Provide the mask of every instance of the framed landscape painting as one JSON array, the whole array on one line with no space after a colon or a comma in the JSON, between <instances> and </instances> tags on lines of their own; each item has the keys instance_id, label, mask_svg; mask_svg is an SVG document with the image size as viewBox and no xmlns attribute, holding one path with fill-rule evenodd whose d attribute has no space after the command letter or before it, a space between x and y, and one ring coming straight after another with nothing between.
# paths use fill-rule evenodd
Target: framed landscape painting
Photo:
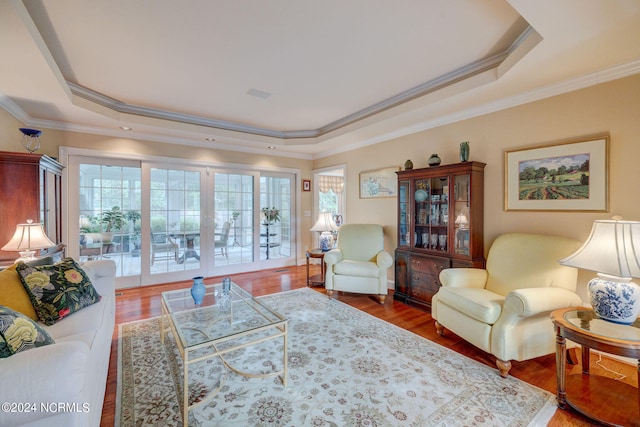
<instances>
[{"instance_id":1,"label":"framed landscape painting","mask_svg":"<svg viewBox=\"0 0 640 427\"><path fill-rule=\"evenodd\" d=\"M505 210L538 211L581 211L608 212L608 136L598 136L598 137L521 150L505 152Z\"/></svg>"}]
</instances>

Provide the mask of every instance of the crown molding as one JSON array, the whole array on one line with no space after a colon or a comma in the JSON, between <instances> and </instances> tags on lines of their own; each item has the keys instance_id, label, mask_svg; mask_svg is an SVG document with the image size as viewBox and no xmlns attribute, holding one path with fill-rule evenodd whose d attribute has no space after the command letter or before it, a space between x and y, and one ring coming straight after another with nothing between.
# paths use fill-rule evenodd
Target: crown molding
<instances>
[{"instance_id":1,"label":"crown molding","mask_svg":"<svg viewBox=\"0 0 640 427\"><path fill-rule=\"evenodd\" d=\"M0 106L15 118L25 124L28 124L34 120L21 108L7 96L1 93L0 94Z\"/></svg>"},{"instance_id":2,"label":"crown molding","mask_svg":"<svg viewBox=\"0 0 640 427\"><path fill-rule=\"evenodd\" d=\"M406 127L353 144L335 149L322 152L315 155L314 159L322 158L346 152L428 130L437 127L453 123L537 101L619 79L640 73L640 58L632 61L602 70L577 77L509 97L480 105L476 107L460 111L449 115L441 116Z\"/></svg>"},{"instance_id":3,"label":"crown molding","mask_svg":"<svg viewBox=\"0 0 640 427\"><path fill-rule=\"evenodd\" d=\"M270 149L259 147L252 147L231 142L227 143L215 141L206 141L202 140L146 133L146 132L119 130L94 126L79 125L53 121L36 119L31 119L23 122L28 125L37 128L42 128L72 132L123 138L124 139L133 139L145 141L197 147L247 153L307 160L312 160L312 155L287 151L283 151L278 148L277 151Z\"/></svg>"}]
</instances>

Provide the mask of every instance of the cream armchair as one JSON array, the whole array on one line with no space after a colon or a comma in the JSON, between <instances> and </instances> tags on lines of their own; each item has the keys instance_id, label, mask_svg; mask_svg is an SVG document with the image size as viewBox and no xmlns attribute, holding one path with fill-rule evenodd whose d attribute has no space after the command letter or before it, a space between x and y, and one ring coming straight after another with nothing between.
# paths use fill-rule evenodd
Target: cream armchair
<instances>
[{"instance_id":1,"label":"cream armchair","mask_svg":"<svg viewBox=\"0 0 640 427\"><path fill-rule=\"evenodd\" d=\"M387 279L387 271L393 263L391 255L384 250L384 244L383 229L381 225L367 224L345 224L339 229L337 248L331 250L325 254L324 259L326 266L325 288L330 299L335 291L341 291L376 295L380 304L384 304L388 290Z\"/></svg>"},{"instance_id":2,"label":"cream armchair","mask_svg":"<svg viewBox=\"0 0 640 427\"><path fill-rule=\"evenodd\" d=\"M456 268L443 270L440 274L441 289L433 296L432 312L438 334L443 335L445 327L475 346L495 356L500 375L506 378L511 367L511 360L522 361L555 352L555 332L549 317L551 311L565 307L582 305L581 299L575 292L577 280L577 269L559 265L558 260L570 254L580 247L580 242L561 237L530 234L510 233L499 236L493 243L488 253L486 269Z\"/></svg>"}]
</instances>

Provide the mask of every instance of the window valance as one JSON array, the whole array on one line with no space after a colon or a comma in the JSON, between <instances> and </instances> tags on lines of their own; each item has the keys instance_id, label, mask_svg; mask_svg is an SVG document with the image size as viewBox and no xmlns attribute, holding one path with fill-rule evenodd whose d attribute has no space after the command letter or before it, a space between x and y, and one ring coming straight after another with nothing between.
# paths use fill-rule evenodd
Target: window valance
<instances>
[{"instance_id":1,"label":"window valance","mask_svg":"<svg viewBox=\"0 0 640 427\"><path fill-rule=\"evenodd\" d=\"M322 193L326 193L331 190L332 190L337 194L344 192L344 177L340 176L319 175L319 189Z\"/></svg>"}]
</instances>

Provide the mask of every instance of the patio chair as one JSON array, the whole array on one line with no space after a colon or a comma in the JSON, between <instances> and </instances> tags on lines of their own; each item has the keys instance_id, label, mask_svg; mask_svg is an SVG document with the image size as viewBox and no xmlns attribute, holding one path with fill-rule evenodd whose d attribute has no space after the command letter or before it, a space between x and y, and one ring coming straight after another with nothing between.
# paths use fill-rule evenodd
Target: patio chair
<instances>
[{"instance_id":1,"label":"patio chair","mask_svg":"<svg viewBox=\"0 0 640 427\"><path fill-rule=\"evenodd\" d=\"M220 249L220 254L228 258L228 240L230 232L230 228L231 226L230 222L224 222L221 233L215 233L215 241L214 239L215 246L215 250Z\"/></svg>"},{"instance_id":2,"label":"patio chair","mask_svg":"<svg viewBox=\"0 0 640 427\"><path fill-rule=\"evenodd\" d=\"M164 238L161 234L157 234L151 231L151 252L152 256L151 261L152 266L157 259L173 259L177 262L179 258L179 245L169 236L165 234Z\"/></svg>"}]
</instances>

